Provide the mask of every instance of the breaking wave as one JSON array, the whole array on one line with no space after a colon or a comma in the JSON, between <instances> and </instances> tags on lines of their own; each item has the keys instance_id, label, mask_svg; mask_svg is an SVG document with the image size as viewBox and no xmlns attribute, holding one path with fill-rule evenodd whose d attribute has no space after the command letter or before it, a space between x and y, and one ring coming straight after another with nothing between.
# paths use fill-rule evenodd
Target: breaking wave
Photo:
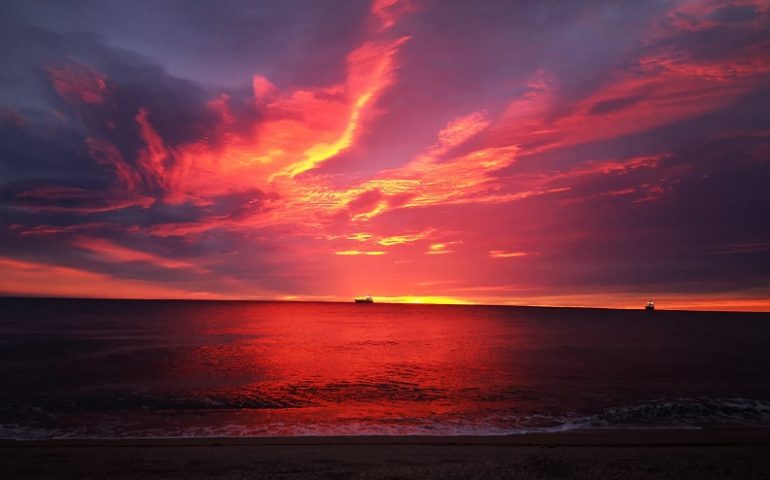
<instances>
[{"instance_id":1,"label":"breaking wave","mask_svg":"<svg viewBox=\"0 0 770 480\"><path fill-rule=\"evenodd\" d=\"M416 418L385 418L373 416L319 419L311 414L300 421L295 417L279 415L289 409L299 412L304 410L303 405L290 402L283 403L268 399L160 397L136 395L102 401L97 412L91 403L77 403L49 410L39 406L30 406L16 411L13 420L5 410L0 428L0 437L20 439L54 438L200 437L375 435L500 435L594 429L690 429L734 427L770 428L770 401L740 398L685 398L665 399L609 408L590 414L566 413L559 415L496 415L485 417L466 417L462 415L433 415ZM70 423L63 420L79 412L94 416L88 421L79 420ZM277 413L253 418L248 414L266 410ZM174 416L163 415L173 410Z\"/></svg>"}]
</instances>

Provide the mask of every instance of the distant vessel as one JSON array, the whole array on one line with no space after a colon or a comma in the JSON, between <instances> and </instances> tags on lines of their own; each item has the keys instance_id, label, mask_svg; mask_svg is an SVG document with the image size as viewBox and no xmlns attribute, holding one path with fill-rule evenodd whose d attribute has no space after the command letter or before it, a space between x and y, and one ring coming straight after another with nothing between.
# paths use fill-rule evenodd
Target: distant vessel
<instances>
[{"instance_id":1,"label":"distant vessel","mask_svg":"<svg viewBox=\"0 0 770 480\"><path fill-rule=\"evenodd\" d=\"M655 309L655 306L653 301L648 301L645 307L645 310L651 311Z\"/></svg>"},{"instance_id":2,"label":"distant vessel","mask_svg":"<svg viewBox=\"0 0 770 480\"><path fill-rule=\"evenodd\" d=\"M354 302L357 303L372 303L374 302L372 297L370 296L366 296L364 297L358 297L354 299Z\"/></svg>"}]
</instances>

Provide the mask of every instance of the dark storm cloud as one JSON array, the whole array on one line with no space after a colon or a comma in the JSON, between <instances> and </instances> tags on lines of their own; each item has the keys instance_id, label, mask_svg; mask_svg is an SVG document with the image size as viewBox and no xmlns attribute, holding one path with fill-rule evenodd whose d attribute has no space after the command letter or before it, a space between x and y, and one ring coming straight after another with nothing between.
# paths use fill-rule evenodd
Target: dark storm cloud
<instances>
[{"instance_id":1,"label":"dark storm cloud","mask_svg":"<svg viewBox=\"0 0 770 480\"><path fill-rule=\"evenodd\" d=\"M699 284L714 290L765 286L769 280L770 254L766 251L751 254L713 255L717 251L728 250L731 245L760 242L770 238L770 227L760 219L770 216L770 203L766 193L770 175L770 118L765 114L763 105L770 101L770 90L764 89L746 96L725 108L696 118L622 138L586 145L584 149L610 156L623 156L633 152L648 154L656 151L667 153L654 168L645 168L608 175L587 176L578 183L572 183L572 191L562 194L562 198L586 198L593 206L565 205L556 229L546 234L557 239L562 231L594 232L587 241L563 245L556 263L565 258L578 258L575 269L564 282L577 281L598 286L607 282L623 282L630 285L667 284L673 288L696 288L688 285ZM649 188L656 188L654 200L641 201ZM588 260L593 268L582 272L578 267ZM557 158L566 154L558 151L552 155Z\"/></svg>"},{"instance_id":2,"label":"dark storm cloud","mask_svg":"<svg viewBox=\"0 0 770 480\"><path fill-rule=\"evenodd\" d=\"M759 17L760 13L754 5L730 5L716 9L710 16L710 18L719 22L743 22L753 20Z\"/></svg>"},{"instance_id":3,"label":"dark storm cloud","mask_svg":"<svg viewBox=\"0 0 770 480\"><path fill-rule=\"evenodd\" d=\"M328 67L334 62L336 68L346 49L361 36L369 6L367 2L295 0L276 2L257 2L249 0L231 0L219 2L190 2L183 0L108 2L96 0L79 0L72 2L4 2L8 23L34 25L57 33L89 32L98 37L107 45L143 54L166 66L172 73L203 84L235 87L248 84L251 75L257 73L267 76L282 85L325 84L339 79L339 69Z\"/></svg>"},{"instance_id":4,"label":"dark storm cloud","mask_svg":"<svg viewBox=\"0 0 770 480\"><path fill-rule=\"evenodd\" d=\"M147 108L154 128L170 148L205 136L213 146L219 142L215 125L219 118L205 104L219 94L228 93L232 113L237 116L239 125L248 125L260 116L249 89L223 89L215 92L194 82L170 75L164 68L146 56L107 46L94 34L50 31L5 17L0 51L6 66L0 80L0 90L5 114L0 120L0 210L4 232L0 241L4 254L32 261L58 264L123 278L148 279L180 283L190 272L184 268L168 269L148 261L106 262L81 248L61 248L87 234L113 243L153 250L162 258L179 259L202 253L206 243L195 245L171 238L136 243L143 233L155 225L188 224L218 218L236 217L264 208L265 195L256 190L213 198L210 205L172 204L164 202L156 185L147 184L132 193L119 184L113 167L96 159L88 140L95 138L114 146L130 168L136 166L137 153L144 145L136 118L140 109ZM104 95L78 98L96 77L104 79Z\"/></svg>"},{"instance_id":5,"label":"dark storm cloud","mask_svg":"<svg viewBox=\"0 0 770 480\"><path fill-rule=\"evenodd\" d=\"M215 93L191 81L175 77L149 58L132 52L107 47L91 34L51 32L4 19L9 28L2 30L5 37L14 41L2 42L2 54L9 74L0 77L0 85L7 113L0 124L0 165L4 182L22 182L4 189L4 200L21 206L23 197L30 199L25 205L45 207L44 194L24 194L24 181L34 184L34 188L55 187L92 190L91 196L71 191L66 200L61 192L58 198L74 208L79 201L84 208L99 208L99 198L116 193L109 190L116 174L107 166L98 164L88 143L92 139L108 142L116 148L128 165L134 165L137 151L144 146L137 123L137 114L145 108L156 131L170 147L204 137L214 146L220 141L215 127L218 115L205 105L215 97ZM247 125L257 120L259 113L251 98L251 91L230 90L218 93L228 93L232 113L238 117L237 125ZM103 78L105 99L78 99L79 89L88 89L93 77ZM160 193L148 184L144 193L154 196Z\"/></svg>"},{"instance_id":6,"label":"dark storm cloud","mask_svg":"<svg viewBox=\"0 0 770 480\"><path fill-rule=\"evenodd\" d=\"M632 95L613 99L600 102L592 106L589 113L596 115L600 115L612 112L632 106L645 98L644 94L639 95Z\"/></svg>"},{"instance_id":7,"label":"dark storm cloud","mask_svg":"<svg viewBox=\"0 0 770 480\"><path fill-rule=\"evenodd\" d=\"M195 138L212 130L214 114L204 108L210 93L189 81L173 77L148 59L128 52L106 48L89 35L57 34L33 28L21 28L20 36L15 40L35 47L27 56L12 58L6 65L18 78L3 78L0 86L7 99L6 108L13 108L21 120L14 123L6 121L2 126L4 156L3 167L18 164L18 170L34 169L37 162L46 164L45 169L60 167L66 169L89 167L81 160L88 157L85 141L86 135L107 139L114 143L127 159L132 158L141 144L135 119L140 108L148 107L152 109L153 124L165 139L173 145ZM63 71L72 88L77 88L77 82L88 82L87 75L104 76L110 98L98 103L74 102L57 91L51 77ZM3 42L4 49L11 50L11 42ZM17 89L17 83L28 86Z\"/></svg>"}]
</instances>

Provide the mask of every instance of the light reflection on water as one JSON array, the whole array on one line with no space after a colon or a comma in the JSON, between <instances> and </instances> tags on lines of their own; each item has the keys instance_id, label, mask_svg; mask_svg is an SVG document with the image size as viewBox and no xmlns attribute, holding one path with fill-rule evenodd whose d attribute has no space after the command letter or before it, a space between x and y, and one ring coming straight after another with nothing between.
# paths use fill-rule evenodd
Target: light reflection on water
<instances>
[{"instance_id":1,"label":"light reflection on water","mask_svg":"<svg viewBox=\"0 0 770 480\"><path fill-rule=\"evenodd\" d=\"M770 423L770 385L765 375L770 361L764 350L770 325L767 314L659 312L464 306L254 302L155 302L4 299L1 326L0 372L7 387L0 394L1 436L248 435L386 433L495 433L588 426L690 426Z\"/></svg>"}]
</instances>

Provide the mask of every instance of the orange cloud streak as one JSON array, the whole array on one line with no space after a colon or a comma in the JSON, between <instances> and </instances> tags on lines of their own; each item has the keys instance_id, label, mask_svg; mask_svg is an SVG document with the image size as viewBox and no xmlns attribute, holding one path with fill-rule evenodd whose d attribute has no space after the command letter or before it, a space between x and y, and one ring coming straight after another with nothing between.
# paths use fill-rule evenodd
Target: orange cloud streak
<instances>
[{"instance_id":1,"label":"orange cloud streak","mask_svg":"<svg viewBox=\"0 0 770 480\"><path fill-rule=\"evenodd\" d=\"M123 279L70 267L18 260L0 256L0 292L6 295L76 296L78 297L113 298L117 296L121 298L222 298L222 295L215 295L204 292L195 292L161 286L154 282Z\"/></svg>"},{"instance_id":2,"label":"orange cloud streak","mask_svg":"<svg viewBox=\"0 0 770 480\"><path fill-rule=\"evenodd\" d=\"M350 250L344 250L342 251L336 251L335 254L341 256L357 256L361 255L370 256L379 256L387 254L383 251L372 251Z\"/></svg>"},{"instance_id":3,"label":"orange cloud streak","mask_svg":"<svg viewBox=\"0 0 770 480\"><path fill-rule=\"evenodd\" d=\"M526 256L529 254L525 252L514 251L494 250L489 251L489 256L492 258L513 258Z\"/></svg>"},{"instance_id":4,"label":"orange cloud streak","mask_svg":"<svg viewBox=\"0 0 770 480\"><path fill-rule=\"evenodd\" d=\"M123 263L124 262L144 262L161 267L173 269L186 268L198 270L197 266L187 262L166 258L150 253L130 248L105 240L95 238L81 237L74 242L74 246L87 250L96 254L101 258L109 262Z\"/></svg>"}]
</instances>

